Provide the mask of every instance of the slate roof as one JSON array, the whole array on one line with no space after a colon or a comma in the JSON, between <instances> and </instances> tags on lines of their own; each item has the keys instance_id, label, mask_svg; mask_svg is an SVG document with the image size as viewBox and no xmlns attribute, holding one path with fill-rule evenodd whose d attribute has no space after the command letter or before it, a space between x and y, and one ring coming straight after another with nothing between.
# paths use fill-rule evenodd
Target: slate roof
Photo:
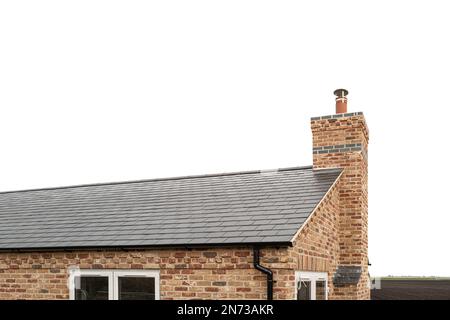
<instances>
[{"instance_id":1,"label":"slate roof","mask_svg":"<svg viewBox=\"0 0 450 320\"><path fill-rule=\"evenodd\" d=\"M341 173L341 169L313 170L311 166L266 171L258 171L128 182L30 190L0 193L0 250L25 249L91 248L116 247L264 244L289 245L296 233Z\"/></svg>"}]
</instances>

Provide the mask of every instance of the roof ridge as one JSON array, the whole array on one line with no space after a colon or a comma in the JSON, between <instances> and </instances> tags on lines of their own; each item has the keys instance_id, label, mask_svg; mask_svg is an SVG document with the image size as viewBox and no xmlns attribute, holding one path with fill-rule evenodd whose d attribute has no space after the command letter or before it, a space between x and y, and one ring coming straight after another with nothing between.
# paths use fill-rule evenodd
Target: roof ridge
<instances>
[{"instance_id":1,"label":"roof ridge","mask_svg":"<svg viewBox=\"0 0 450 320\"><path fill-rule=\"evenodd\" d=\"M0 195L4 194L17 193L37 191L54 190L67 189L89 187L97 186L120 185L149 182L177 180L200 178L218 177L223 176L228 176L250 174L256 174L266 172L269 170L254 170L252 171L241 171L231 172L217 173L198 175L191 175L170 177L156 178L136 180L132 180L112 182L93 183L87 184L70 185L64 186L54 187L34 188L17 190L7 191L0 191ZM302 170L311 169L314 167L311 165L307 166L287 167L286 168L268 169L271 171L277 171L282 172L287 171Z\"/></svg>"}]
</instances>

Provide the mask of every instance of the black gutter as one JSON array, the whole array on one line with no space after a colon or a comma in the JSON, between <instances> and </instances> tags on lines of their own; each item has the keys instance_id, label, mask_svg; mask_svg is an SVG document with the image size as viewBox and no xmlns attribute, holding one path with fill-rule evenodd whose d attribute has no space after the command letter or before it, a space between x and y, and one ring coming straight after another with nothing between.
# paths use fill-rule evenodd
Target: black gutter
<instances>
[{"instance_id":1,"label":"black gutter","mask_svg":"<svg viewBox=\"0 0 450 320\"><path fill-rule=\"evenodd\" d=\"M256 247L254 247L254 264L253 262L255 269L256 269L266 274L267 278L267 300L273 300L273 272L269 269L261 265L260 264L260 249Z\"/></svg>"},{"instance_id":2,"label":"black gutter","mask_svg":"<svg viewBox=\"0 0 450 320\"><path fill-rule=\"evenodd\" d=\"M85 251L109 251L124 250L131 251L142 250L165 249L178 249L182 250L197 249L222 248L251 247L257 246L280 247L293 247L293 242L249 242L248 243L242 242L218 243L196 244L167 244L145 245L116 245L110 246L106 245L94 246L74 246L52 247L42 247L2 248L0 243L0 253L16 252L15 253L21 252L23 253L32 252L50 252Z\"/></svg>"}]
</instances>

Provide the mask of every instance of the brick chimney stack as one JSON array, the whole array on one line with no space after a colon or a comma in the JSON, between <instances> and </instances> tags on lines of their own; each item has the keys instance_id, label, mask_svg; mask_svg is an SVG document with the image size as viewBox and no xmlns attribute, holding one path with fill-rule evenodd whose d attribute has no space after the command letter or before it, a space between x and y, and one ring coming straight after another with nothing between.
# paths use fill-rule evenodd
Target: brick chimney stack
<instances>
[{"instance_id":1,"label":"brick chimney stack","mask_svg":"<svg viewBox=\"0 0 450 320\"><path fill-rule=\"evenodd\" d=\"M311 124L313 140L313 165L315 169L339 167L344 169L339 182L339 206L340 210L339 223L339 265L345 269L360 270L361 276L357 284L358 290L350 289L352 285L343 286L337 289L343 295L356 299L370 299L370 291L368 287L368 147L369 133L365 119L362 112L347 113L347 97L348 91L344 89L339 89L334 92L336 96L336 114L311 118ZM352 296L353 292L358 292L358 296Z\"/></svg>"}]
</instances>

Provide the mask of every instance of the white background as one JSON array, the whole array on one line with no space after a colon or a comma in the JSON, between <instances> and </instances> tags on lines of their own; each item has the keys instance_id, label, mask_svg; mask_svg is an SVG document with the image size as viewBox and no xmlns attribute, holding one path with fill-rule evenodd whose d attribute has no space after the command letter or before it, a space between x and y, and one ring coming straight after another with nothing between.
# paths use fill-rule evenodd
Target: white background
<instances>
[{"instance_id":1,"label":"white background","mask_svg":"<svg viewBox=\"0 0 450 320\"><path fill-rule=\"evenodd\" d=\"M447 1L247 1L110 1L0 1L0 190L8 190L173 176L308 165L312 163L309 117L334 113L334 88L349 88L349 111L364 111L370 130L370 258L372 275L433 275L450 276L450 229L448 153L450 54L449 36L450 22Z\"/></svg>"}]
</instances>

